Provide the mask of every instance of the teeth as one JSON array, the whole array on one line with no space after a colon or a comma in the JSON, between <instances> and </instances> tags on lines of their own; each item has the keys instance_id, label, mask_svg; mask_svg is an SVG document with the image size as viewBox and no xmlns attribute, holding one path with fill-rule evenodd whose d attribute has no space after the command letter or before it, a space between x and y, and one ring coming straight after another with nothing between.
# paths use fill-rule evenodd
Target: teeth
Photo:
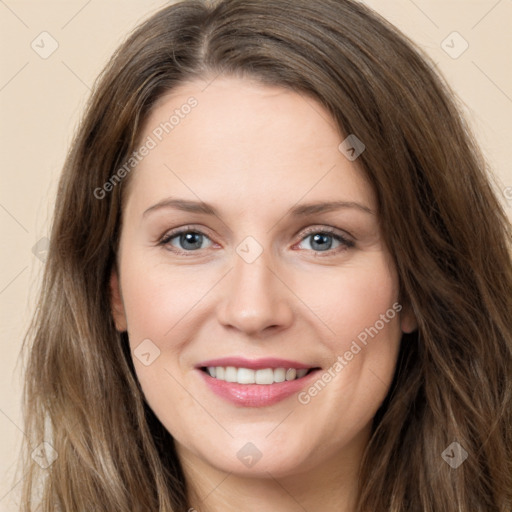
<instances>
[{"instance_id":1,"label":"teeth","mask_svg":"<svg viewBox=\"0 0 512 512\"><path fill-rule=\"evenodd\" d=\"M243 384L259 384L268 385L282 382L295 380L304 377L307 373L309 369L279 368L274 369L270 368L254 370L246 368L226 367L207 367L207 372L211 377L228 382Z\"/></svg>"},{"instance_id":2,"label":"teeth","mask_svg":"<svg viewBox=\"0 0 512 512\"><path fill-rule=\"evenodd\" d=\"M296 377L296 370L292 368L291 368L286 371L286 380L289 381L294 380Z\"/></svg>"},{"instance_id":3,"label":"teeth","mask_svg":"<svg viewBox=\"0 0 512 512\"><path fill-rule=\"evenodd\" d=\"M260 369L255 371L255 380L257 384L270 384L274 383L274 373L273 369L267 368L269 369Z\"/></svg>"},{"instance_id":4,"label":"teeth","mask_svg":"<svg viewBox=\"0 0 512 512\"><path fill-rule=\"evenodd\" d=\"M225 373L224 380L228 382L237 382L237 369L234 367L226 367L225 369Z\"/></svg>"},{"instance_id":5,"label":"teeth","mask_svg":"<svg viewBox=\"0 0 512 512\"><path fill-rule=\"evenodd\" d=\"M279 383L280 382L284 382L286 379L286 372L284 368L278 368L273 371L274 375L274 381Z\"/></svg>"},{"instance_id":6,"label":"teeth","mask_svg":"<svg viewBox=\"0 0 512 512\"><path fill-rule=\"evenodd\" d=\"M237 382L243 384L254 384L255 382L255 371L251 369L241 368L240 367L237 371Z\"/></svg>"}]
</instances>

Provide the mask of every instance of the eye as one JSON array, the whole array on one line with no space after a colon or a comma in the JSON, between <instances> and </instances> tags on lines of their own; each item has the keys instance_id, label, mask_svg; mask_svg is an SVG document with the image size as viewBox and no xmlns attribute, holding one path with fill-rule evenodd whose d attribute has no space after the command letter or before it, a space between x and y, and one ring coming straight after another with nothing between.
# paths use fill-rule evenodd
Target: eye
<instances>
[{"instance_id":1,"label":"eye","mask_svg":"<svg viewBox=\"0 0 512 512\"><path fill-rule=\"evenodd\" d=\"M326 256L346 250L355 246L354 242L350 240L333 229L325 228L313 228L306 232L298 246L302 245L305 241L309 241L309 247L302 247L302 249L314 251L316 253L325 253ZM184 255L190 255L195 252L207 248L207 241L211 242L210 238L204 233L199 230L186 227L181 229L165 234L158 243L172 251Z\"/></svg>"},{"instance_id":2,"label":"eye","mask_svg":"<svg viewBox=\"0 0 512 512\"><path fill-rule=\"evenodd\" d=\"M187 228L181 230L175 231L167 234L160 240L159 245L170 246L170 249L181 254L193 252L205 248L204 242L211 239L201 232Z\"/></svg>"},{"instance_id":3,"label":"eye","mask_svg":"<svg viewBox=\"0 0 512 512\"><path fill-rule=\"evenodd\" d=\"M330 228L321 228L323 229L313 228L303 238L301 244L305 241L309 241L309 247L304 248L307 250L312 250L315 252L326 252L330 254L336 253L355 246L354 242L344 237L344 236ZM334 247L333 249L333 244L338 244Z\"/></svg>"}]
</instances>

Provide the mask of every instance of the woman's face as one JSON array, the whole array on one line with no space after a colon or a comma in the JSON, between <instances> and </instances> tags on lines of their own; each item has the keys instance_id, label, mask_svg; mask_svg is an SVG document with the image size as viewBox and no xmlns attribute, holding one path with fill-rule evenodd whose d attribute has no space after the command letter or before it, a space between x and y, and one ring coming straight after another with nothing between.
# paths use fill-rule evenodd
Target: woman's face
<instances>
[{"instance_id":1,"label":"woman's face","mask_svg":"<svg viewBox=\"0 0 512 512\"><path fill-rule=\"evenodd\" d=\"M392 378L402 331L411 331L415 324L398 302L398 279L392 260L380 235L376 199L348 143L340 150L343 139L326 110L313 100L287 90L240 79L219 77L210 84L198 81L183 85L161 99L145 124L138 158L124 207L117 273L112 274L113 310L117 328L128 332L136 372L148 403L174 438L181 459L231 473L285 476L359 455L368 439L372 418L385 396Z\"/></svg>"}]
</instances>

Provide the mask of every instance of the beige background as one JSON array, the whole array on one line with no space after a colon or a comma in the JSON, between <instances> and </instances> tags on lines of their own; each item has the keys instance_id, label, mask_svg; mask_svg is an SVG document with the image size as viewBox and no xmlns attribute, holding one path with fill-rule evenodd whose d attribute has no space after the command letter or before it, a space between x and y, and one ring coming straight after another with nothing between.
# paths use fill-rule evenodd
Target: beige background
<instances>
[{"instance_id":1,"label":"beige background","mask_svg":"<svg viewBox=\"0 0 512 512\"><path fill-rule=\"evenodd\" d=\"M125 36L138 22L168 2L160 0L132 1L107 0L37 1L0 0L1 67L0 71L1 167L0 214L2 257L0 272L0 344L0 511L16 510L17 495L23 475L15 475L18 450L23 437L23 427L20 414L21 366L18 359L23 334L33 310L44 258L44 238L47 233L58 178L68 145L93 82L107 59ZM498 191L512 219L512 173L510 168L512 131L512 76L510 63L512 0L397 0L387 1L367 0L368 4L377 10L423 47L434 60L458 94L468 117L499 180ZM43 238L36 255L31 249ZM44 55L56 45L57 49L50 56Z\"/></svg>"}]
</instances>

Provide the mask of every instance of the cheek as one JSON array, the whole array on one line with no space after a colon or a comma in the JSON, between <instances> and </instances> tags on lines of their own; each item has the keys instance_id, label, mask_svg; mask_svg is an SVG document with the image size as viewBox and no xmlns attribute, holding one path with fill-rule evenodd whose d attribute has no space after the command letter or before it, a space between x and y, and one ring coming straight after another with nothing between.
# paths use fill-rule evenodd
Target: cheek
<instances>
[{"instance_id":1,"label":"cheek","mask_svg":"<svg viewBox=\"0 0 512 512\"><path fill-rule=\"evenodd\" d=\"M177 331L187 324L193 316L194 308L198 305L200 300L211 288L215 281L212 275L212 283L208 281L208 273L202 272L200 280L197 272L191 272L181 268L174 268L161 263L149 267L147 262L134 260L126 263L125 270L126 278L123 283L123 296L125 309L128 321L128 329L132 345L138 341L151 336L161 340L172 336L172 331Z\"/></svg>"},{"instance_id":2,"label":"cheek","mask_svg":"<svg viewBox=\"0 0 512 512\"><path fill-rule=\"evenodd\" d=\"M299 402L309 407L313 414L320 417L328 410L331 418L338 418L331 424L334 435L339 427L339 411L343 411L344 418L351 427L364 425L371 418L386 395L393 376L401 338L400 319L401 306L398 302L398 280L394 267L382 253L375 253L362 264L346 267L324 281L316 279L317 287L308 286L309 295L306 299L327 328L322 331L328 334L321 339L329 354L322 366L323 370L315 384L299 397Z\"/></svg>"},{"instance_id":3,"label":"cheek","mask_svg":"<svg viewBox=\"0 0 512 512\"><path fill-rule=\"evenodd\" d=\"M394 267L382 252L371 254L356 264L350 265L329 274L308 278L299 292L305 303L318 315L326 329L326 337L333 352L339 353L348 349L352 340L359 339L363 341L375 325L381 336L385 337L398 335L397 326L399 325L398 312L401 308L398 304L398 280Z\"/></svg>"},{"instance_id":4,"label":"cheek","mask_svg":"<svg viewBox=\"0 0 512 512\"><path fill-rule=\"evenodd\" d=\"M163 264L152 265L142 259L138 260L132 255L132 260L125 260L123 290L124 305L128 322L129 341L137 377L150 407L171 432L179 435L184 432L181 422L173 416L173 411L180 410L183 414L194 409L193 401L182 385L183 377L177 366L181 354L190 339L189 330L197 318L199 301L208 291L207 283L186 271Z\"/></svg>"},{"instance_id":5,"label":"cheek","mask_svg":"<svg viewBox=\"0 0 512 512\"><path fill-rule=\"evenodd\" d=\"M341 294L336 307L339 317L344 320L336 325L343 339L365 339L364 333L375 328L385 336L390 324L398 324L397 320L391 321L395 318L393 304L398 300L398 291L394 277L387 267L383 263L381 266L377 265L372 269L360 273L356 273L345 281L345 293Z\"/></svg>"}]
</instances>

